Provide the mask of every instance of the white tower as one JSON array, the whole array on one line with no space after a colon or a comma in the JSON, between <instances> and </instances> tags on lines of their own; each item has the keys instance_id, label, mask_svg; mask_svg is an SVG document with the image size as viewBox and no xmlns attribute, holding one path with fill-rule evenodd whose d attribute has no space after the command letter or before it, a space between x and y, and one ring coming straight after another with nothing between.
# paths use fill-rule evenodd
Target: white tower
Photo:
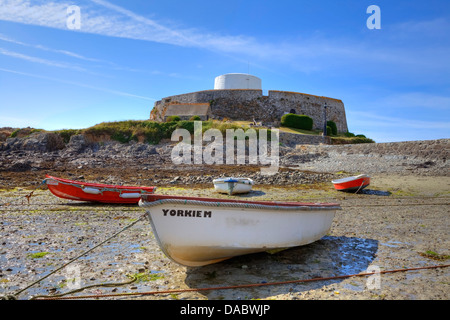
<instances>
[{"instance_id":1,"label":"white tower","mask_svg":"<svg viewBox=\"0 0 450 320\"><path fill-rule=\"evenodd\" d=\"M215 78L215 82L214 89L218 90L223 89L251 89L262 90L261 79L255 76L248 74L234 73L227 74L221 75Z\"/></svg>"}]
</instances>

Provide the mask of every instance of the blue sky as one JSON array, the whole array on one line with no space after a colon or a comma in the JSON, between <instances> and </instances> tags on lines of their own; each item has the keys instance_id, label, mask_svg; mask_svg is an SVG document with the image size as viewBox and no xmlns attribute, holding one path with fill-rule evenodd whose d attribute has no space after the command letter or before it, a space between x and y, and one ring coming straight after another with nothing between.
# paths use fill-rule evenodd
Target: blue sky
<instances>
[{"instance_id":1,"label":"blue sky","mask_svg":"<svg viewBox=\"0 0 450 320\"><path fill-rule=\"evenodd\" d=\"M250 73L261 78L263 90L285 90L338 98L344 102L350 132L364 134L378 142L437 139L450 137L450 1L386 1L342 0L292 1L238 0L220 1L192 0L188 1L162 0L135 1L101 0L42 1L0 0L0 127L31 127L52 130L67 128L85 128L101 122L148 118L155 101L170 95L202 90L213 89L215 76L227 73ZM368 29L366 22L371 15L366 9L371 5L377 5L381 11L380 21L381 29ZM66 9L73 5L80 7L80 29L67 24L68 19L77 17Z\"/></svg>"}]
</instances>

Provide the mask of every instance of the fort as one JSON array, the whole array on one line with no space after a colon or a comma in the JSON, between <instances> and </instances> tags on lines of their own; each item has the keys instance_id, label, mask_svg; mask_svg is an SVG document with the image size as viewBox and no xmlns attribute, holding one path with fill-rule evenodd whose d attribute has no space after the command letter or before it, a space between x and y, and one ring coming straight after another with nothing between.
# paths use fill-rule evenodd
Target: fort
<instances>
[{"instance_id":1,"label":"fort","mask_svg":"<svg viewBox=\"0 0 450 320\"><path fill-rule=\"evenodd\" d=\"M323 128L325 117L327 121L334 121L337 126L338 132L348 132L344 103L339 99L296 92L269 90L266 96L261 88L261 80L254 76L246 74L238 74L234 73L219 76L215 78L215 85L214 89L181 94L165 97L155 103L150 115L150 120L159 121L166 121L168 116L178 116L183 120L187 120L194 116L198 116L202 120L214 119L221 120L227 119L235 121L251 121L260 122L265 126L279 126L282 116L287 113L306 115L313 119L313 129L319 130Z\"/></svg>"}]
</instances>

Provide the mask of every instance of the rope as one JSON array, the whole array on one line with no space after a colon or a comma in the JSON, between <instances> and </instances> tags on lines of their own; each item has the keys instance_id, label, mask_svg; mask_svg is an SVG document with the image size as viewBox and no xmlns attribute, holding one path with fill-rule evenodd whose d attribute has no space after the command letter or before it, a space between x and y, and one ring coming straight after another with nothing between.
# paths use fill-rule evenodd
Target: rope
<instances>
[{"instance_id":1,"label":"rope","mask_svg":"<svg viewBox=\"0 0 450 320\"><path fill-rule=\"evenodd\" d=\"M76 257L72 259L55 270L51 272L45 276L37 280L26 287L20 290L11 296L16 296L17 296L26 290L45 279L51 275L59 271L83 256L89 253L118 235L131 227L142 220L146 218L144 214L137 220L128 225L118 232L114 234L110 237L92 248L84 252Z\"/></svg>"},{"instance_id":2,"label":"rope","mask_svg":"<svg viewBox=\"0 0 450 320\"><path fill-rule=\"evenodd\" d=\"M27 198L27 201L29 205L30 203L30 199L35 191L40 188L40 187L46 183L46 182L45 178L41 183L28 194L24 196L18 197L17 198L10 201L6 203L0 203L0 206L7 206L11 204L11 202L14 202L18 200L23 198Z\"/></svg>"},{"instance_id":3,"label":"rope","mask_svg":"<svg viewBox=\"0 0 450 320\"><path fill-rule=\"evenodd\" d=\"M38 300L56 298L62 297L67 295L72 294L83 291L87 289L98 287L114 287L126 285L130 284L136 281L137 280L137 276L135 275L131 275L133 276L128 276L132 279L130 280L125 282L115 283L105 283L89 285L87 286L72 290L68 292L59 294L51 295L39 295L31 297L30 300Z\"/></svg>"},{"instance_id":4,"label":"rope","mask_svg":"<svg viewBox=\"0 0 450 320\"><path fill-rule=\"evenodd\" d=\"M421 270L428 269L445 268L450 266L450 265L438 265L423 267L388 270L377 272L353 274L329 277L325 277L308 279L266 283L259 283L240 285L216 287L200 288L182 289L174 290L156 291L144 292L122 293L113 294L95 295L65 297L57 298L59 297L44 299L38 299L41 300L51 300L74 299L78 299L101 298L108 297L129 296L167 294L177 294L191 292L197 292L218 290L239 289L268 286L291 284L312 282L319 281L333 280L374 275L375 274L384 274L400 272Z\"/></svg>"},{"instance_id":5,"label":"rope","mask_svg":"<svg viewBox=\"0 0 450 320\"><path fill-rule=\"evenodd\" d=\"M367 181L366 178L363 178L363 180L360 186L355 193L358 193L362 187L365 182Z\"/></svg>"}]
</instances>

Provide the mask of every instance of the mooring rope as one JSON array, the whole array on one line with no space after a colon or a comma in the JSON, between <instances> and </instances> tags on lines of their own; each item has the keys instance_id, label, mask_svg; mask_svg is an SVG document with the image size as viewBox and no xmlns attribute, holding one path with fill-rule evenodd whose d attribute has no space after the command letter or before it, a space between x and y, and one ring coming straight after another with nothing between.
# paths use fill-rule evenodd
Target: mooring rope
<instances>
[{"instance_id":1,"label":"mooring rope","mask_svg":"<svg viewBox=\"0 0 450 320\"><path fill-rule=\"evenodd\" d=\"M176 294L192 292L196 292L220 290L239 289L267 286L281 285L322 281L344 279L354 277L370 276L377 274L383 274L430 269L445 268L450 266L450 265L438 265L423 267L410 268L387 270L376 272L354 274L328 277L322 277L309 279L284 281L279 282L259 283L247 284L230 286L212 287L200 288L180 289L157 291L142 292L124 293L102 294L66 297L51 297L43 299L36 299L39 300L47 300L80 299L103 298L125 296L140 296L164 294Z\"/></svg>"},{"instance_id":2,"label":"mooring rope","mask_svg":"<svg viewBox=\"0 0 450 320\"><path fill-rule=\"evenodd\" d=\"M68 295L83 291L91 288L104 287L114 287L127 285L137 281L138 277L135 275L131 275L129 281L122 282L116 283L106 283L94 284L75 289L68 292L52 295L39 295L33 296L29 299L32 300L40 300L52 298L59 298Z\"/></svg>"},{"instance_id":3,"label":"mooring rope","mask_svg":"<svg viewBox=\"0 0 450 320\"><path fill-rule=\"evenodd\" d=\"M360 186L355 193L358 193L361 189L365 182L367 181L366 178L363 178L363 180Z\"/></svg>"},{"instance_id":4,"label":"mooring rope","mask_svg":"<svg viewBox=\"0 0 450 320\"><path fill-rule=\"evenodd\" d=\"M0 206L7 206L11 204L13 202L18 201L18 200L23 198L27 198L28 205L30 203L30 199L35 191L40 188L40 187L46 183L46 182L45 178L37 187L33 189L30 193L23 196L18 197L5 203L0 203Z\"/></svg>"},{"instance_id":5,"label":"mooring rope","mask_svg":"<svg viewBox=\"0 0 450 320\"><path fill-rule=\"evenodd\" d=\"M78 259L89 253L118 235L136 224L146 218L146 216L142 215L139 219L124 227L123 229L109 237L109 238L103 241L97 245L77 256L61 266L51 272L45 276L35 281L26 287L13 294L9 294L5 296L0 296L0 300L9 300L14 299L20 294L33 286L64 268Z\"/></svg>"}]
</instances>

